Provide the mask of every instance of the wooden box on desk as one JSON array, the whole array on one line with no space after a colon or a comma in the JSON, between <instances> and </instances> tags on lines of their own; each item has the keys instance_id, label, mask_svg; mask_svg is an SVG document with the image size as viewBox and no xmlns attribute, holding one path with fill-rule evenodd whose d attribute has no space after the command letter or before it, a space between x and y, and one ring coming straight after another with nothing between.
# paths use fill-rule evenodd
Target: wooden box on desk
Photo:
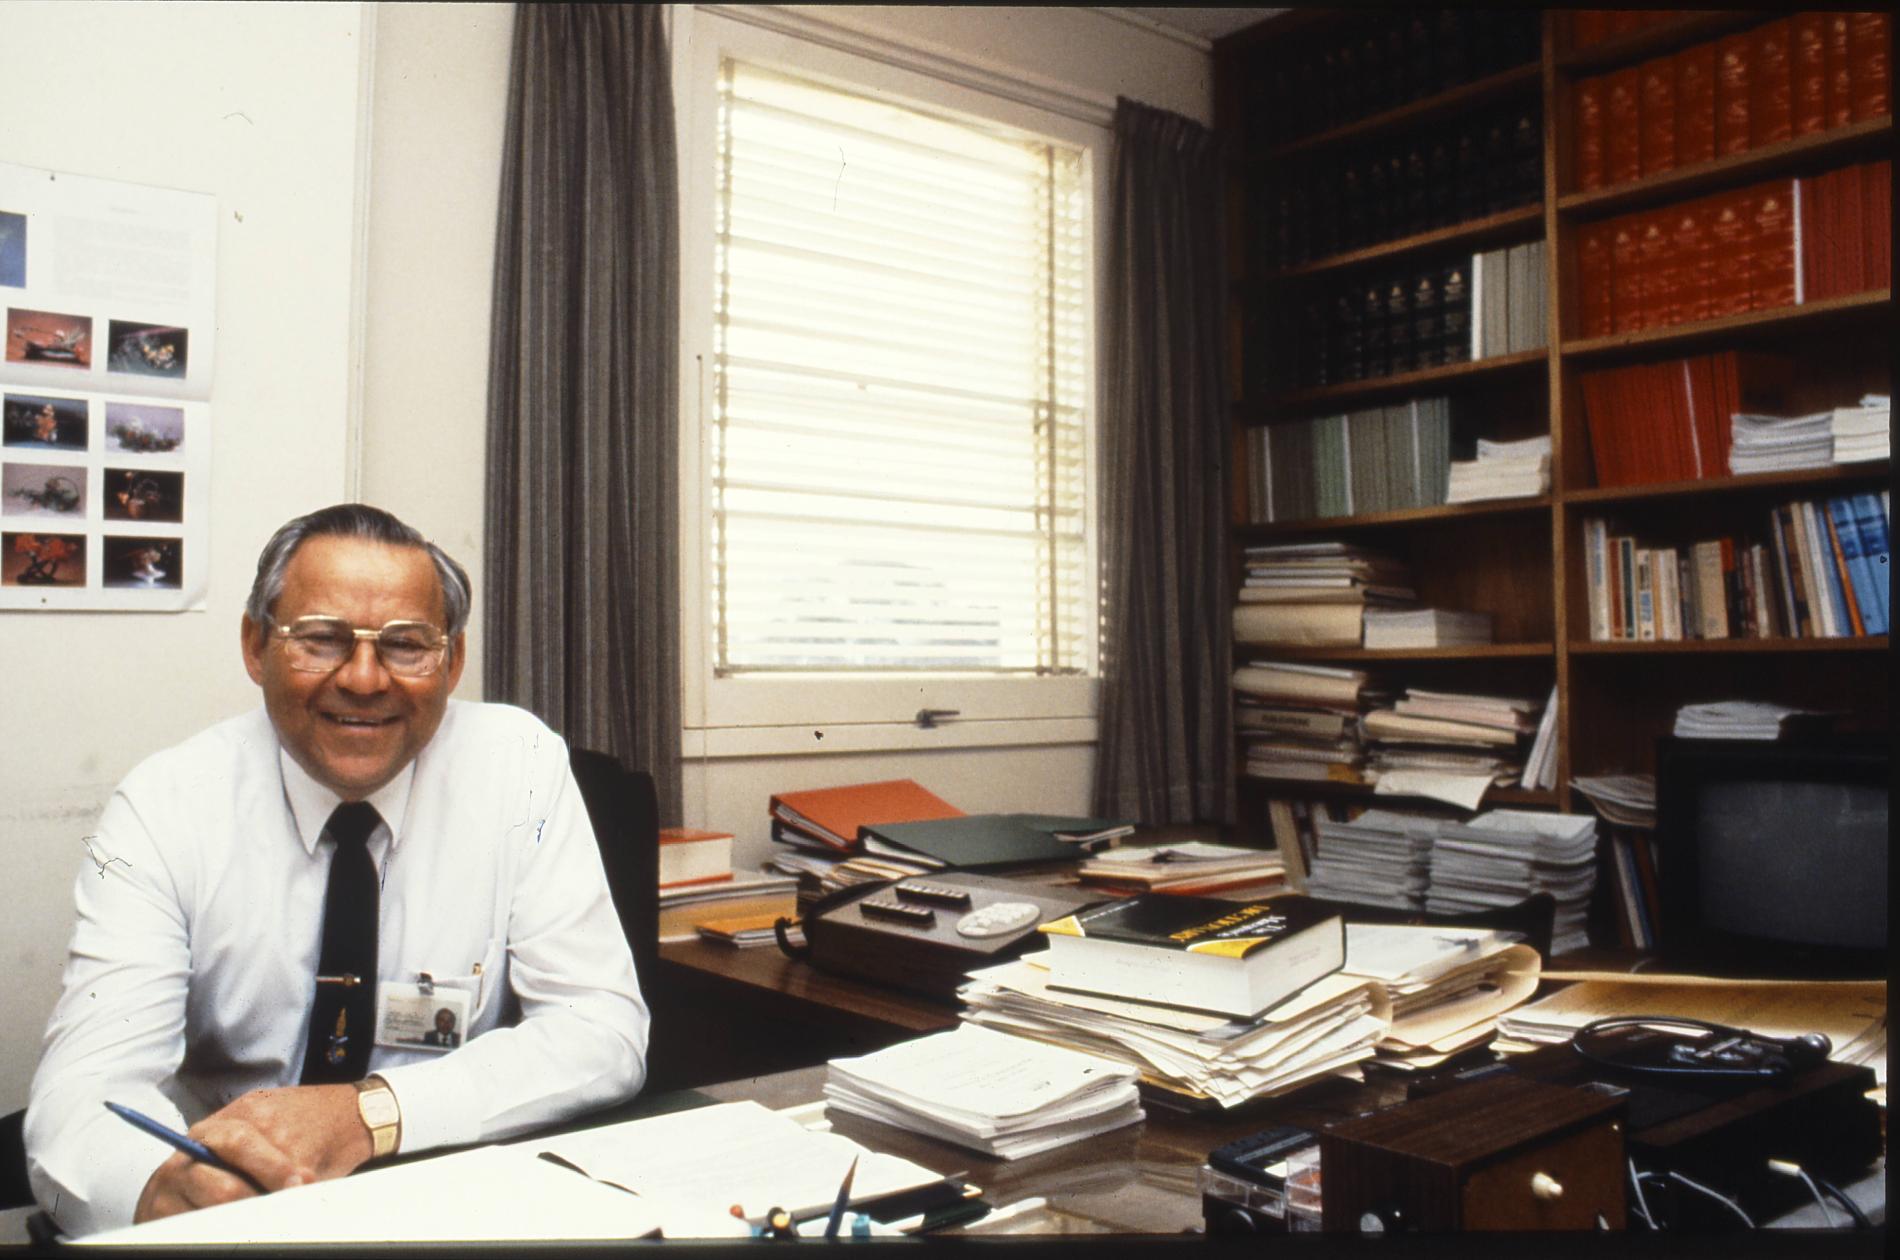
<instances>
[{"instance_id":1,"label":"wooden box on desk","mask_svg":"<svg viewBox=\"0 0 1900 1260\"><path fill-rule=\"evenodd\" d=\"M1598 1216L1613 1230L1625 1224L1623 1104L1619 1098L1515 1077L1500 1077L1477 1082L1339 1124L1321 1133L1322 1223L1326 1231L1585 1230L1598 1228Z\"/></svg>"}]
</instances>

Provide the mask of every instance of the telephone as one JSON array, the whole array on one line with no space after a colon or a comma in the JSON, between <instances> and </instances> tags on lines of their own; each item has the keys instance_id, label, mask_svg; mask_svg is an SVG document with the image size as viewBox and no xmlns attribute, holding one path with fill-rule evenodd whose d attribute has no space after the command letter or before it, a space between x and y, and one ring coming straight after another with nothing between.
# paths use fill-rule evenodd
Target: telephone
<instances>
[{"instance_id":1,"label":"telephone","mask_svg":"<svg viewBox=\"0 0 1900 1260\"><path fill-rule=\"evenodd\" d=\"M1102 899L1091 892L951 869L840 890L816 902L800 920L806 946L794 947L780 930L779 947L792 957L807 959L822 969L936 997L952 997L969 970L1015 957L1032 943L1039 923L1067 915Z\"/></svg>"}]
</instances>

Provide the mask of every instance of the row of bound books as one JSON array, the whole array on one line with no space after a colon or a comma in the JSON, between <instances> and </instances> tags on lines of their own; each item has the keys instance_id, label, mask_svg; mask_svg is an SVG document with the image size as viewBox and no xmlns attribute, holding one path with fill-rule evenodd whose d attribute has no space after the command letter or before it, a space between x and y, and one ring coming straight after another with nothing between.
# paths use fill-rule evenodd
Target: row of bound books
<instances>
[{"instance_id":1,"label":"row of bound books","mask_svg":"<svg viewBox=\"0 0 1900 1260\"><path fill-rule=\"evenodd\" d=\"M1287 305L1275 314L1252 318L1253 358L1279 380L1308 388L1379 377L1463 362L1471 356L1470 255L1414 269L1379 273L1312 288L1299 306Z\"/></svg>"},{"instance_id":2,"label":"row of bound books","mask_svg":"<svg viewBox=\"0 0 1900 1260\"><path fill-rule=\"evenodd\" d=\"M1814 178L1778 179L1586 225L1577 234L1579 332L1586 338L1713 319L1887 287L1891 282L1891 162L1854 166Z\"/></svg>"},{"instance_id":3,"label":"row of bound books","mask_svg":"<svg viewBox=\"0 0 1900 1260\"><path fill-rule=\"evenodd\" d=\"M1669 641L1689 639L1854 637L1889 632L1888 554L1890 534L1889 499L1884 492L1785 503L1771 510L1759 540L1724 536L1679 547L1650 547L1632 535L1612 534L1606 520L1587 519L1583 529L1591 639L1599 641Z\"/></svg>"},{"instance_id":4,"label":"row of bound books","mask_svg":"<svg viewBox=\"0 0 1900 1260\"><path fill-rule=\"evenodd\" d=\"M1477 360L1545 347L1547 294L1544 241L1540 240L1484 252L1473 257L1471 270L1474 313L1470 358Z\"/></svg>"},{"instance_id":5,"label":"row of bound books","mask_svg":"<svg viewBox=\"0 0 1900 1260\"><path fill-rule=\"evenodd\" d=\"M1446 501L1451 449L1450 400L1433 396L1339 415L1296 420L1248 429L1245 439L1249 522L1262 523L1351 515L1440 505Z\"/></svg>"},{"instance_id":6,"label":"row of bound books","mask_svg":"<svg viewBox=\"0 0 1900 1260\"><path fill-rule=\"evenodd\" d=\"M1750 31L1730 35L1606 74L1581 79L1574 85L1575 185L1580 191L1607 187L1891 113L1890 14L1876 12L1806 12L1770 21Z\"/></svg>"},{"instance_id":7,"label":"row of bound books","mask_svg":"<svg viewBox=\"0 0 1900 1260\"><path fill-rule=\"evenodd\" d=\"M1647 829L1603 824L1607 836L1615 923L1619 944L1626 948L1654 951L1660 940L1660 900L1656 851L1653 832Z\"/></svg>"},{"instance_id":8,"label":"row of bound books","mask_svg":"<svg viewBox=\"0 0 1900 1260\"><path fill-rule=\"evenodd\" d=\"M1586 372L1579 376L1598 486L1607 487L1714 478L1728 476L1733 431L1731 417L1738 412L1776 411L1791 385L1793 362L1782 356L1751 352L1722 352Z\"/></svg>"},{"instance_id":9,"label":"row of bound books","mask_svg":"<svg viewBox=\"0 0 1900 1260\"><path fill-rule=\"evenodd\" d=\"M1262 169L1254 198L1263 211L1255 214L1265 267L1274 269L1475 219L1537 202L1543 194L1543 133L1538 109L1528 105L1474 114L1452 126L1335 154L1330 152L1299 163L1297 170Z\"/></svg>"},{"instance_id":10,"label":"row of bound books","mask_svg":"<svg viewBox=\"0 0 1900 1260\"><path fill-rule=\"evenodd\" d=\"M1289 42L1287 54L1259 77L1248 105L1248 125L1253 134L1276 141L1287 141L1336 127L1539 59L1542 22L1536 9L1480 11L1449 8L1369 15L1337 25L1311 39Z\"/></svg>"}]
</instances>

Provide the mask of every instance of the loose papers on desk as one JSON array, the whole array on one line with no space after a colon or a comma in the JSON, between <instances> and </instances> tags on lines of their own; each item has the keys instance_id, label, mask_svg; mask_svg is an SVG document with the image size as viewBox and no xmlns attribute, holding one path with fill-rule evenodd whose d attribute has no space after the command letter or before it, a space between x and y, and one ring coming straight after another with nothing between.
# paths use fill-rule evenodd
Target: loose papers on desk
<instances>
[{"instance_id":1,"label":"loose papers on desk","mask_svg":"<svg viewBox=\"0 0 1900 1260\"><path fill-rule=\"evenodd\" d=\"M1098 1055L1132 1066L1153 1086L1194 1099L1213 1100L1225 1108L1284 1091L1368 1057L1389 1026L1389 1003L1379 983L1338 973L1318 981L1253 1020L1233 1021L1219 1016L1049 989L1049 972L1031 957L974 972L958 993L965 1003L964 1019L994 1029Z\"/></svg>"},{"instance_id":2,"label":"loose papers on desk","mask_svg":"<svg viewBox=\"0 0 1900 1260\"><path fill-rule=\"evenodd\" d=\"M1033 1154L1131 1124L1143 1118L1134 1068L1100 1056L1012 1036L968 1023L950 1031L929 1035L861 1057L834 1059L828 1065L825 1095L831 1107L1007 1159Z\"/></svg>"},{"instance_id":3,"label":"loose papers on desk","mask_svg":"<svg viewBox=\"0 0 1900 1260\"><path fill-rule=\"evenodd\" d=\"M1390 998L1392 1023L1377 1047L1380 1057L1427 1067L1493 1034L1500 1016L1530 997L1537 985L1541 961L1535 950L1518 942L1516 934L1492 930L1427 926L1348 924L1346 972L1382 982Z\"/></svg>"},{"instance_id":4,"label":"loose papers on desk","mask_svg":"<svg viewBox=\"0 0 1900 1260\"><path fill-rule=\"evenodd\" d=\"M81 1239L85 1244L202 1245L335 1243L593 1240L638 1238L658 1231L668 1238L745 1237L750 1229L727 1210L737 1202L758 1216L774 1205L798 1214L831 1207L847 1169L857 1160L852 1195L865 1198L936 1183L940 1176L908 1160L871 1151L839 1134L809 1131L792 1118L750 1101L709 1106L577 1132L466 1151L277 1192ZM548 1151L583 1170L585 1175L541 1159Z\"/></svg>"}]
</instances>

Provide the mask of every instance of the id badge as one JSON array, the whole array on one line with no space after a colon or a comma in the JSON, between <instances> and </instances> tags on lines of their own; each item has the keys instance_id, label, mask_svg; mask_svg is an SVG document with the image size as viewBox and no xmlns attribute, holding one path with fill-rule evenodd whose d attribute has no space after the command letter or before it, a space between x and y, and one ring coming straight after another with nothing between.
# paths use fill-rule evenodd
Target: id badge
<instances>
[{"instance_id":1,"label":"id badge","mask_svg":"<svg viewBox=\"0 0 1900 1260\"><path fill-rule=\"evenodd\" d=\"M463 1043L473 1002L473 993L441 983L406 983L385 981L378 984L376 1044L390 1047L446 1052L460 1047Z\"/></svg>"}]
</instances>

